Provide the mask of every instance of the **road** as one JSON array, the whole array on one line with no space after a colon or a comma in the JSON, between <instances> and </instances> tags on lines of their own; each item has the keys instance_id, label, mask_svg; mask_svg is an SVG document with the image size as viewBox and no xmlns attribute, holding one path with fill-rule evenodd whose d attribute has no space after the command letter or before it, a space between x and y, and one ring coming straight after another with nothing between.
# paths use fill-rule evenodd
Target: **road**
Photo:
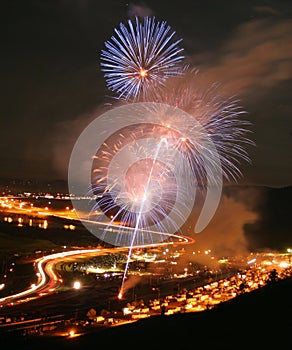
<instances>
[{"instance_id":1,"label":"road","mask_svg":"<svg viewBox=\"0 0 292 350\"><path fill-rule=\"evenodd\" d=\"M41 297L50 293L55 293L62 284L62 278L55 271L55 265L60 262L65 262L72 257L77 258L86 258L93 256L112 253L127 252L131 247L114 247L114 248L80 249L65 251L47 255L37 259L34 262L36 273L39 277L37 283L31 285L26 289L17 293L0 298L0 307L8 304L12 306L16 303L19 304ZM75 211L69 210L68 206L63 210L54 210L47 207L44 208L36 206L27 199L16 197L0 197L2 208L9 213L14 213L22 215L35 215L45 217L51 216L71 221L76 219ZM166 236L165 240L159 243L140 245L134 248L145 248L178 244L190 244L195 241L191 238L186 236L153 231L152 234L159 234L159 236ZM105 226L113 232L119 233L120 226L115 223L103 223L85 220L94 225ZM132 235L131 228L127 228ZM172 241L168 240L170 237Z\"/></svg>"}]
</instances>

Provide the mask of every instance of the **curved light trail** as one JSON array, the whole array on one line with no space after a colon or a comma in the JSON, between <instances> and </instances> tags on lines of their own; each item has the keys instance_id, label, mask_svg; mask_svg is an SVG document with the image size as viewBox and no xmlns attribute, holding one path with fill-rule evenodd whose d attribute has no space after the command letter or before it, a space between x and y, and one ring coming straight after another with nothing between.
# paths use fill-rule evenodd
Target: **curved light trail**
<instances>
[{"instance_id":1,"label":"curved light trail","mask_svg":"<svg viewBox=\"0 0 292 350\"><path fill-rule=\"evenodd\" d=\"M36 272L39 276L39 281L35 284L33 284L25 290L2 298L0 298L0 304L4 304L17 301L17 303L28 301L27 298L37 298L41 297L40 293L43 292L49 293L54 291L62 282L59 276L55 273L54 268L57 262L61 261L68 257L77 256L75 257L99 253L104 254L109 250L119 251L129 249L129 247L115 247L113 248L106 248L102 249L98 248L94 249L81 249L51 254L42 257L35 260L36 268ZM175 234L161 233L154 232L154 233L178 239L177 244L190 244L194 242L192 238ZM133 248L144 248L174 244L176 243L172 241L171 242L167 242L155 243L136 246Z\"/></svg>"}]
</instances>

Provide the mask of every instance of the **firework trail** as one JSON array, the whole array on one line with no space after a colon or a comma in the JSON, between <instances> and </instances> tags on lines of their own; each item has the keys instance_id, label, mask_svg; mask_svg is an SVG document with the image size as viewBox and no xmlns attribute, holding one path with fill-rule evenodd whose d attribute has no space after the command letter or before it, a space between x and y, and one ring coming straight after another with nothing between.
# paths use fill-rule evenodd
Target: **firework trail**
<instances>
[{"instance_id":1,"label":"firework trail","mask_svg":"<svg viewBox=\"0 0 292 350\"><path fill-rule=\"evenodd\" d=\"M165 21L157 23L154 17L151 18L145 17L143 23L136 17L134 22L127 20L127 26L121 23L119 29L115 29L116 36L112 36L110 40L105 42L105 46L107 50L102 50L101 57L101 66L106 78L108 88L112 91L117 92L119 98L123 98L127 100L134 99L149 89L154 86L158 88L163 85L168 77L181 74L182 70L180 63L184 57L180 53L184 50L178 46L182 39L174 41L173 39L175 32L171 31L171 27L167 25Z\"/></svg>"},{"instance_id":2,"label":"firework trail","mask_svg":"<svg viewBox=\"0 0 292 350\"><path fill-rule=\"evenodd\" d=\"M155 164L157 160L158 156L161 146L162 142L166 142L165 141L164 137L159 143L150 169L147 181L146 181L143 193L142 200L139 210L135 228L130 247L128 254L123 276L122 281L122 285L119 293L118 298L122 298L123 294L123 287L126 276L128 270L130 258L131 256L135 238L136 237L136 233L139 228L140 223L142 216L150 184L151 179L152 181L152 176L154 169Z\"/></svg>"}]
</instances>

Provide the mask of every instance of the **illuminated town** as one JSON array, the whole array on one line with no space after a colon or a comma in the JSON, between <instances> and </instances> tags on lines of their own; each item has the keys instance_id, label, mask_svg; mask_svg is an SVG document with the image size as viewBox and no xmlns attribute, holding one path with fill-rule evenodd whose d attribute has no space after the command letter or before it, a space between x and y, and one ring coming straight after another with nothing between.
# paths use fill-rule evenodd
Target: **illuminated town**
<instances>
[{"instance_id":1,"label":"illuminated town","mask_svg":"<svg viewBox=\"0 0 292 350\"><path fill-rule=\"evenodd\" d=\"M241 295L264 287L270 283L291 277L292 273L291 262L292 251L278 252L251 253L246 256L234 256L216 257L211 250L198 251L195 241L175 238L152 246L134 248L132 253L127 277L124 284L122 299L117 297L127 260L127 248L105 246L96 240L96 246L90 234L84 240L88 240L88 245L77 246L78 238L67 245L56 245L52 248L37 251L31 248L26 251L3 255L3 262L0 288L1 332L7 335L14 334L37 337L45 334L57 337L72 337L103 328L126 324L157 315L168 315L199 312L211 309ZM11 230L12 235L39 238L52 232L52 242L56 236L61 244L63 236L84 234L82 226L77 219L70 203L70 195L42 193L35 194L23 193L23 194L3 196L0 201L1 226ZM204 264L200 263L204 255Z\"/></svg>"}]
</instances>

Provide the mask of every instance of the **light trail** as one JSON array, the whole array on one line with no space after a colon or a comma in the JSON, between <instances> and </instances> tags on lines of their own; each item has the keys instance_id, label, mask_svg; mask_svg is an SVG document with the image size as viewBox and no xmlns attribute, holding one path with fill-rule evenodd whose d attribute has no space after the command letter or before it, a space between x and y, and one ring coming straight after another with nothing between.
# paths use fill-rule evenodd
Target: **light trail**
<instances>
[{"instance_id":1,"label":"light trail","mask_svg":"<svg viewBox=\"0 0 292 350\"><path fill-rule=\"evenodd\" d=\"M39 211L38 214L41 215L56 217L64 219L85 222L94 225L103 226L110 229L114 232L120 233L119 229L123 229L129 231L134 231L137 229L134 227L129 227L122 225L114 224L110 222L95 221L79 217L71 217L54 213L47 212L43 212ZM164 239L170 238L174 238L179 240L178 244L188 244L196 242L194 239L188 236L165 232L159 232L152 230L148 230L139 229L140 232L145 232L167 237ZM143 247L147 248L152 246L173 244L173 242L167 242L163 243L156 243L133 246L138 248ZM131 246L125 246L122 248L128 248ZM181 242L182 239L185 242Z\"/></svg>"},{"instance_id":2,"label":"light trail","mask_svg":"<svg viewBox=\"0 0 292 350\"><path fill-rule=\"evenodd\" d=\"M0 303L14 300L22 297L26 297L31 294L34 294L42 289L46 285L47 279L46 273L51 280L58 281L58 277L51 266L47 270L45 266L44 266L47 262L66 257L76 255L96 252L101 250L99 249L95 249L85 250L77 250L59 253L50 254L36 260L37 264L37 271L40 275L40 281L36 284L34 284L24 291L7 296L0 299Z\"/></svg>"},{"instance_id":3,"label":"light trail","mask_svg":"<svg viewBox=\"0 0 292 350\"><path fill-rule=\"evenodd\" d=\"M54 268L55 264L61 259L62 260L68 257L77 256L81 256L99 253L104 254L110 249L116 251L122 251L131 248L129 247L116 247L112 248L106 248L102 249L98 248L94 249L81 249L57 253L47 255L42 257L35 260L37 273L39 273L39 280L36 284L32 284L30 287L23 291L1 298L0 299L0 303L3 304L16 301L19 303L26 301L28 296L41 297L41 295L36 295L37 291L38 293L46 291L51 292L56 289L56 285L61 282L57 274L55 273ZM194 242L194 240L188 237L178 235L163 233L165 235L174 237L180 240L177 244L190 244ZM145 248L175 244L174 242L160 242L162 243L157 243L134 246L136 248Z\"/></svg>"},{"instance_id":4,"label":"light trail","mask_svg":"<svg viewBox=\"0 0 292 350\"><path fill-rule=\"evenodd\" d=\"M133 233L130 246L127 257L127 259L124 271L120 290L118 296L119 300L123 297L123 291L125 280L127 273L131 255L133 247L137 232L139 229L142 213L144 209L145 201L143 200L142 199L141 204L139 210L137 219ZM146 184L144 189L143 198L147 197L150 181L151 180L154 167L155 163L156 163L161 146L162 141L164 140L161 140L158 145L152 164Z\"/></svg>"}]
</instances>

